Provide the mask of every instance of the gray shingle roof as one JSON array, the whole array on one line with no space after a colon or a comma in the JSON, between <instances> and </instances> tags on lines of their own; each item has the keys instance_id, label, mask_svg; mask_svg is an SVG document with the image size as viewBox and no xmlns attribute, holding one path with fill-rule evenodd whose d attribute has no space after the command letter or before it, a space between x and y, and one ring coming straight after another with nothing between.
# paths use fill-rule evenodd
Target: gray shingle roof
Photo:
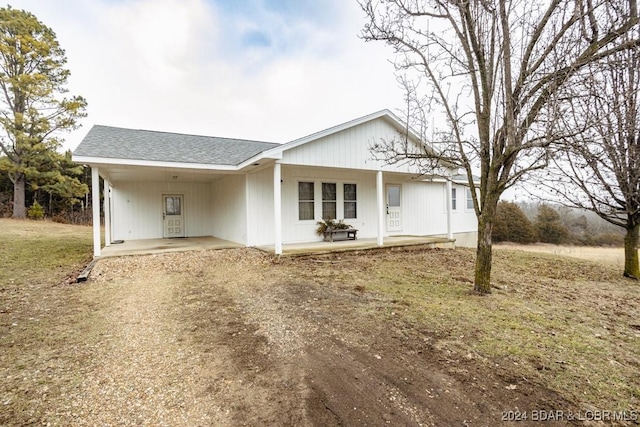
<instances>
[{"instance_id":1,"label":"gray shingle roof","mask_svg":"<svg viewBox=\"0 0 640 427\"><path fill-rule=\"evenodd\" d=\"M223 165L237 165L250 158L262 152L280 145L275 143L236 139L181 134L164 132L128 129L98 125L94 125L78 146L74 152L74 156L114 158L118 159L206 164Z\"/></svg>"}]
</instances>

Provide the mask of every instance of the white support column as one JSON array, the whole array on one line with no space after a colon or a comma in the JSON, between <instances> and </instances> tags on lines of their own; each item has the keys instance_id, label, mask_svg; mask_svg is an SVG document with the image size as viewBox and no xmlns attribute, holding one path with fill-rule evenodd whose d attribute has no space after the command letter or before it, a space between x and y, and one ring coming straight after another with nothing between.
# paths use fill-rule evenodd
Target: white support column
<instances>
[{"instance_id":1,"label":"white support column","mask_svg":"<svg viewBox=\"0 0 640 427\"><path fill-rule=\"evenodd\" d=\"M94 257L99 257L101 253L100 210L100 200L99 171L98 167L92 167L92 210L93 232L93 241Z\"/></svg>"},{"instance_id":2,"label":"white support column","mask_svg":"<svg viewBox=\"0 0 640 427\"><path fill-rule=\"evenodd\" d=\"M104 226L105 246L107 247L111 245L111 220L110 197L110 182L106 179L104 179L104 191L103 189L104 197L104 207L103 205L104 213Z\"/></svg>"},{"instance_id":3,"label":"white support column","mask_svg":"<svg viewBox=\"0 0 640 427\"><path fill-rule=\"evenodd\" d=\"M377 246L383 246L384 242L384 238L383 237L384 233L385 221L385 204L384 195L383 174L382 170L377 172L376 180L378 221L377 236Z\"/></svg>"},{"instance_id":4,"label":"white support column","mask_svg":"<svg viewBox=\"0 0 640 427\"><path fill-rule=\"evenodd\" d=\"M254 229L252 221L251 210L251 195L250 178L247 173L245 176L245 222L246 238L245 243L248 248L254 246Z\"/></svg>"},{"instance_id":5,"label":"white support column","mask_svg":"<svg viewBox=\"0 0 640 427\"><path fill-rule=\"evenodd\" d=\"M275 254L280 255L282 254L282 231L281 186L281 165L276 162L274 166L274 175L273 177L274 191L274 244Z\"/></svg>"},{"instance_id":6,"label":"white support column","mask_svg":"<svg viewBox=\"0 0 640 427\"><path fill-rule=\"evenodd\" d=\"M452 222L452 184L451 180L446 180L446 190L447 196L446 194L447 208L447 236L449 239L453 239Z\"/></svg>"}]
</instances>

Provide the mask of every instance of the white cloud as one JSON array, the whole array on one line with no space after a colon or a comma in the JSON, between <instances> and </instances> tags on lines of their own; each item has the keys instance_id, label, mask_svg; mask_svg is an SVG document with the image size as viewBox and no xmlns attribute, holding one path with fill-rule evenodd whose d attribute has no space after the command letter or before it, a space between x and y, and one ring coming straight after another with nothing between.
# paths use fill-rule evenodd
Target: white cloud
<instances>
[{"instance_id":1,"label":"white cloud","mask_svg":"<svg viewBox=\"0 0 640 427\"><path fill-rule=\"evenodd\" d=\"M318 2L281 2L276 10L274 4L256 0L229 3L200 0L68 0L64 2L44 2L36 0L22 0L13 2L12 7L29 10L54 30L69 59L71 93L85 96L89 103L88 118L83 121L84 128L68 136L68 147L75 148L92 124L97 124L284 142L383 108L401 107L402 97L393 77L392 66L385 60L392 52L380 44L365 43L356 36L363 24L357 5L339 0L326 0L321 8Z\"/></svg>"}]
</instances>

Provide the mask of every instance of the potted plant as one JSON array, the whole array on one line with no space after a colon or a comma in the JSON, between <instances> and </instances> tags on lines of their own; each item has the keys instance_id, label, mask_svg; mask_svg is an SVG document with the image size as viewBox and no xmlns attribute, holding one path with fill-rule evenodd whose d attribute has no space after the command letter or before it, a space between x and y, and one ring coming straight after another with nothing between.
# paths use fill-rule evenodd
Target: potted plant
<instances>
[{"instance_id":1,"label":"potted plant","mask_svg":"<svg viewBox=\"0 0 640 427\"><path fill-rule=\"evenodd\" d=\"M352 228L352 226L346 223L342 220L328 219L324 219L321 221L317 222L318 228L317 226L316 233L317 235L322 236L328 231L337 230L348 230Z\"/></svg>"}]
</instances>

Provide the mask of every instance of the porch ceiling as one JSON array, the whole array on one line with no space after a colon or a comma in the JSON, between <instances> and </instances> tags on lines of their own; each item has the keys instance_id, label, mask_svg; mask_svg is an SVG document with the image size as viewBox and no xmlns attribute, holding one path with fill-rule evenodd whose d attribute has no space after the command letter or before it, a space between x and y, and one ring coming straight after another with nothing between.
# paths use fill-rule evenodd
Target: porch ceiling
<instances>
[{"instance_id":1,"label":"porch ceiling","mask_svg":"<svg viewBox=\"0 0 640 427\"><path fill-rule=\"evenodd\" d=\"M100 175L109 179L112 183L134 181L189 182L211 182L233 172L225 171L179 168L138 166L122 165L107 165L102 164L94 166L99 167Z\"/></svg>"}]
</instances>

